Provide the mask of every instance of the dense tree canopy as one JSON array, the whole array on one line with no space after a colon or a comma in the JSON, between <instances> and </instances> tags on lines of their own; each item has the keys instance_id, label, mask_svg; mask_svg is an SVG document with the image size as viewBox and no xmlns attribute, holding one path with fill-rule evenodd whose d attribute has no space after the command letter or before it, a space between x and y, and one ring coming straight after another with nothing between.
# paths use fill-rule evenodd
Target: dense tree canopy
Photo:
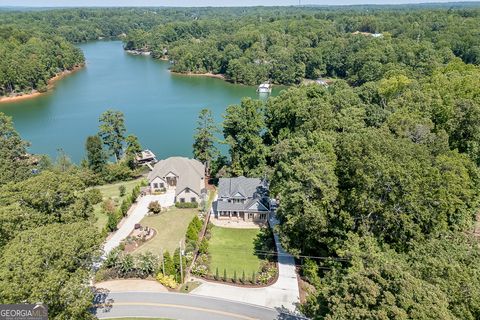
<instances>
[{"instance_id":1,"label":"dense tree canopy","mask_svg":"<svg viewBox=\"0 0 480 320\"><path fill-rule=\"evenodd\" d=\"M0 303L33 303L42 302L48 305L50 319L94 319L89 312L93 296L89 283L93 261L98 258L100 245L102 238L94 225L92 199L86 190L84 180L91 180L88 173L66 162L53 165L46 162L41 165L34 165L26 153L26 144L13 128L11 120L0 113L1 127L0 144L2 177L0 187Z\"/></svg>"},{"instance_id":2,"label":"dense tree canopy","mask_svg":"<svg viewBox=\"0 0 480 320\"><path fill-rule=\"evenodd\" d=\"M83 53L76 47L61 37L48 35L36 30L23 30L16 27L5 27L0 25L0 96L5 96L22 93L30 93L32 90L43 91L47 90L48 81L57 74L67 70L71 70L75 67L84 63Z\"/></svg>"}]
</instances>

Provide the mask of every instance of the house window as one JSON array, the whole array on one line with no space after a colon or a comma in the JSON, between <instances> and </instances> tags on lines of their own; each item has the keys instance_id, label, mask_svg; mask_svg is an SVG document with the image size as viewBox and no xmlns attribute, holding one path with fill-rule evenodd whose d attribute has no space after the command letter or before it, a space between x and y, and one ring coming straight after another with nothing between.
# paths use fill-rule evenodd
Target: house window
<instances>
[{"instance_id":1,"label":"house window","mask_svg":"<svg viewBox=\"0 0 480 320\"><path fill-rule=\"evenodd\" d=\"M260 218L261 220L265 220L266 218L266 214L260 214Z\"/></svg>"},{"instance_id":2,"label":"house window","mask_svg":"<svg viewBox=\"0 0 480 320\"><path fill-rule=\"evenodd\" d=\"M185 191L185 193L190 193L190 189L188 188L186 188Z\"/></svg>"},{"instance_id":3,"label":"house window","mask_svg":"<svg viewBox=\"0 0 480 320\"><path fill-rule=\"evenodd\" d=\"M160 188L164 188L164 183L160 183Z\"/></svg>"},{"instance_id":4,"label":"house window","mask_svg":"<svg viewBox=\"0 0 480 320\"><path fill-rule=\"evenodd\" d=\"M191 200L191 202L196 202L196 198L194 197L192 197Z\"/></svg>"},{"instance_id":5,"label":"house window","mask_svg":"<svg viewBox=\"0 0 480 320\"><path fill-rule=\"evenodd\" d=\"M153 188L156 189L158 188L158 183L153 183Z\"/></svg>"},{"instance_id":6,"label":"house window","mask_svg":"<svg viewBox=\"0 0 480 320\"><path fill-rule=\"evenodd\" d=\"M185 202L185 198L180 198L180 202L183 203Z\"/></svg>"}]
</instances>

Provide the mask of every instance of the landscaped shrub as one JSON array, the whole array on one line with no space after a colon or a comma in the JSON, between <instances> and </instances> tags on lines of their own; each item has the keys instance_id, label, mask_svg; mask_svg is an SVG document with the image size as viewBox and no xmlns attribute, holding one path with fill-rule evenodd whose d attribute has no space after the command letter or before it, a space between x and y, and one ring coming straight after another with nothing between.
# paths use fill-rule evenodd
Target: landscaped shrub
<instances>
[{"instance_id":1,"label":"landscaped shrub","mask_svg":"<svg viewBox=\"0 0 480 320\"><path fill-rule=\"evenodd\" d=\"M195 227L198 231L199 232L201 231L203 224L202 220L197 216L195 216L192 220L192 222L191 222Z\"/></svg>"},{"instance_id":2,"label":"landscaped shrub","mask_svg":"<svg viewBox=\"0 0 480 320\"><path fill-rule=\"evenodd\" d=\"M125 185L120 185L118 189L119 189L119 193L120 197L121 197L125 196L126 192L126 188Z\"/></svg>"},{"instance_id":3,"label":"landscaped shrub","mask_svg":"<svg viewBox=\"0 0 480 320\"><path fill-rule=\"evenodd\" d=\"M241 282L244 284L246 283L246 279L245 272L243 269Z\"/></svg>"},{"instance_id":4,"label":"landscaped shrub","mask_svg":"<svg viewBox=\"0 0 480 320\"><path fill-rule=\"evenodd\" d=\"M199 249L199 253L202 254L208 254L208 251L209 243L207 239L203 238L201 242L200 241Z\"/></svg>"},{"instance_id":5,"label":"landscaped shrub","mask_svg":"<svg viewBox=\"0 0 480 320\"><path fill-rule=\"evenodd\" d=\"M259 282L263 284L267 284L270 280L276 276L277 269L275 263L267 262L269 261L263 261L261 267L261 271L257 278Z\"/></svg>"},{"instance_id":6,"label":"landscaped shrub","mask_svg":"<svg viewBox=\"0 0 480 320\"><path fill-rule=\"evenodd\" d=\"M200 255L196 260L196 261L191 271L192 273L198 276L206 276L208 275L209 267L209 261L208 256L204 255ZM218 267L217 270L217 276L216 281L218 278Z\"/></svg>"},{"instance_id":7,"label":"landscaped shrub","mask_svg":"<svg viewBox=\"0 0 480 320\"><path fill-rule=\"evenodd\" d=\"M167 251L166 251L163 256L164 261L163 262L164 267L166 276L167 275L175 275L176 271L175 270L175 265L173 260L169 252Z\"/></svg>"},{"instance_id":8,"label":"landscaped shrub","mask_svg":"<svg viewBox=\"0 0 480 320\"><path fill-rule=\"evenodd\" d=\"M130 197L128 197L124 199L121 204L120 209L122 216L126 216L131 205L132 204L131 201Z\"/></svg>"},{"instance_id":9,"label":"landscaped shrub","mask_svg":"<svg viewBox=\"0 0 480 320\"><path fill-rule=\"evenodd\" d=\"M176 202L175 205L178 208L198 208L198 203L196 202Z\"/></svg>"},{"instance_id":10,"label":"landscaped shrub","mask_svg":"<svg viewBox=\"0 0 480 320\"><path fill-rule=\"evenodd\" d=\"M138 255L136 258L136 268L142 277L149 277L147 276L152 275L157 271L158 265L158 258L150 252L146 252L146 253Z\"/></svg>"},{"instance_id":11,"label":"landscaped shrub","mask_svg":"<svg viewBox=\"0 0 480 320\"><path fill-rule=\"evenodd\" d=\"M256 279L256 273L257 272L253 271L251 281L252 284L256 284L257 280Z\"/></svg>"},{"instance_id":12,"label":"landscaped shrub","mask_svg":"<svg viewBox=\"0 0 480 320\"><path fill-rule=\"evenodd\" d=\"M123 254L119 261L119 271L122 276L124 276L130 273L134 270L135 265L134 264L134 260L132 255L128 254Z\"/></svg>"},{"instance_id":13,"label":"landscaped shrub","mask_svg":"<svg viewBox=\"0 0 480 320\"><path fill-rule=\"evenodd\" d=\"M219 280L219 272L218 267L216 267L216 271L215 275L214 279L215 277L215 280Z\"/></svg>"},{"instance_id":14,"label":"landscaped shrub","mask_svg":"<svg viewBox=\"0 0 480 320\"><path fill-rule=\"evenodd\" d=\"M237 274L235 269L234 271L233 280L232 278L233 283L236 283L237 281Z\"/></svg>"},{"instance_id":15,"label":"landscaped shrub","mask_svg":"<svg viewBox=\"0 0 480 320\"><path fill-rule=\"evenodd\" d=\"M109 198L109 199L104 200L102 204L102 209L108 214L115 213L116 206L113 200Z\"/></svg>"},{"instance_id":16,"label":"landscaped shrub","mask_svg":"<svg viewBox=\"0 0 480 320\"><path fill-rule=\"evenodd\" d=\"M163 275L162 273L158 273L156 277L156 280L161 284L166 287L174 289L175 288L179 285L177 283L175 280L174 276L170 275Z\"/></svg>"},{"instance_id":17,"label":"landscaped shrub","mask_svg":"<svg viewBox=\"0 0 480 320\"><path fill-rule=\"evenodd\" d=\"M117 226L119 221L118 220L117 215L114 213L107 213L108 217L107 226L108 231L112 232L117 230Z\"/></svg>"},{"instance_id":18,"label":"landscaped shrub","mask_svg":"<svg viewBox=\"0 0 480 320\"><path fill-rule=\"evenodd\" d=\"M201 219L196 216L195 216L189 224L187 229L186 236L186 240L187 244L191 243L196 248L198 244L199 236L203 224Z\"/></svg>"},{"instance_id":19,"label":"landscaped shrub","mask_svg":"<svg viewBox=\"0 0 480 320\"><path fill-rule=\"evenodd\" d=\"M119 259L120 255L120 250L117 248L114 249L108 253L103 263L103 266L107 268L115 268L118 264Z\"/></svg>"},{"instance_id":20,"label":"landscaped shrub","mask_svg":"<svg viewBox=\"0 0 480 320\"><path fill-rule=\"evenodd\" d=\"M92 189L88 189L90 190L86 191L86 197L90 204L95 205L101 202L102 200L102 195L100 191L100 190L94 188Z\"/></svg>"},{"instance_id":21,"label":"landscaped shrub","mask_svg":"<svg viewBox=\"0 0 480 320\"><path fill-rule=\"evenodd\" d=\"M132 189L132 191L131 196L133 201L135 201L138 197L140 194L140 186L138 185L136 186Z\"/></svg>"},{"instance_id":22,"label":"landscaped shrub","mask_svg":"<svg viewBox=\"0 0 480 320\"><path fill-rule=\"evenodd\" d=\"M227 280L227 274L226 269L224 269L223 280L224 281L226 282Z\"/></svg>"},{"instance_id":23,"label":"landscaped shrub","mask_svg":"<svg viewBox=\"0 0 480 320\"><path fill-rule=\"evenodd\" d=\"M148 210L153 213L155 214L159 214L160 213L162 209L160 203L157 201L153 201L149 203Z\"/></svg>"}]
</instances>

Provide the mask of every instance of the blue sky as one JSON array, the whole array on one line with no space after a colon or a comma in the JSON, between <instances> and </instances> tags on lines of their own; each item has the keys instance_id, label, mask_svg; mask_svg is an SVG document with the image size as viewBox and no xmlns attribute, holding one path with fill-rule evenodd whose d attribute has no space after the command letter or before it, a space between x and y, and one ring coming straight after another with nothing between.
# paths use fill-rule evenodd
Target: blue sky
<instances>
[{"instance_id":1,"label":"blue sky","mask_svg":"<svg viewBox=\"0 0 480 320\"><path fill-rule=\"evenodd\" d=\"M279 5L298 5L299 0L209 0L0 0L0 6L90 6L188 6L230 6ZM360 4L394 4L436 2L454 2L450 0L335 0L301 0L301 4L337 5Z\"/></svg>"}]
</instances>

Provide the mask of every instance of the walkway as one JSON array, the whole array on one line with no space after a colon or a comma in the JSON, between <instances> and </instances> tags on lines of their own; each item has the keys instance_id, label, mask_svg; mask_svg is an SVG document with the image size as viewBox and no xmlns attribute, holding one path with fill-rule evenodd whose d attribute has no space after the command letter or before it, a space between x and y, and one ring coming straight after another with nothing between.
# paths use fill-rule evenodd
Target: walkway
<instances>
[{"instance_id":1,"label":"walkway","mask_svg":"<svg viewBox=\"0 0 480 320\"><path fill-rule=\"evenodd\" d=\"M277 233L274 234L277 250L279 254L278 260L279 272L278 280L272 286L261 288L245 288L226 285L221 283L207 282L202 280L202 285L190 292L195 295L206 296L226 299L240 302L253 304L273 308L284 308L290 311L296 311L296 306L299 302L299 290L294 258L289 254L284 251L281 246ZM278 224L278 220L272 216L270 223L272 227Z\"/></svg>"},{"instance_id":2,"label":"walkway","mask_svg":"<svg viewBox=\"0 0 480 320\"><path fill-rule=\"evenodd\" d=\"M168 207L173 205L175 196L174 191L170 191L166 193L161 195L148 195L138 198L137 203L130 209L126 218L122 222L117 231L107 239L104 245L104 257L111 251L120 244L120 242L124 239L133 231L135 224L139 223L145 216L148 212L148 205L153 201L158 201L162 207Z\"/></svg>"}]
</instances>

